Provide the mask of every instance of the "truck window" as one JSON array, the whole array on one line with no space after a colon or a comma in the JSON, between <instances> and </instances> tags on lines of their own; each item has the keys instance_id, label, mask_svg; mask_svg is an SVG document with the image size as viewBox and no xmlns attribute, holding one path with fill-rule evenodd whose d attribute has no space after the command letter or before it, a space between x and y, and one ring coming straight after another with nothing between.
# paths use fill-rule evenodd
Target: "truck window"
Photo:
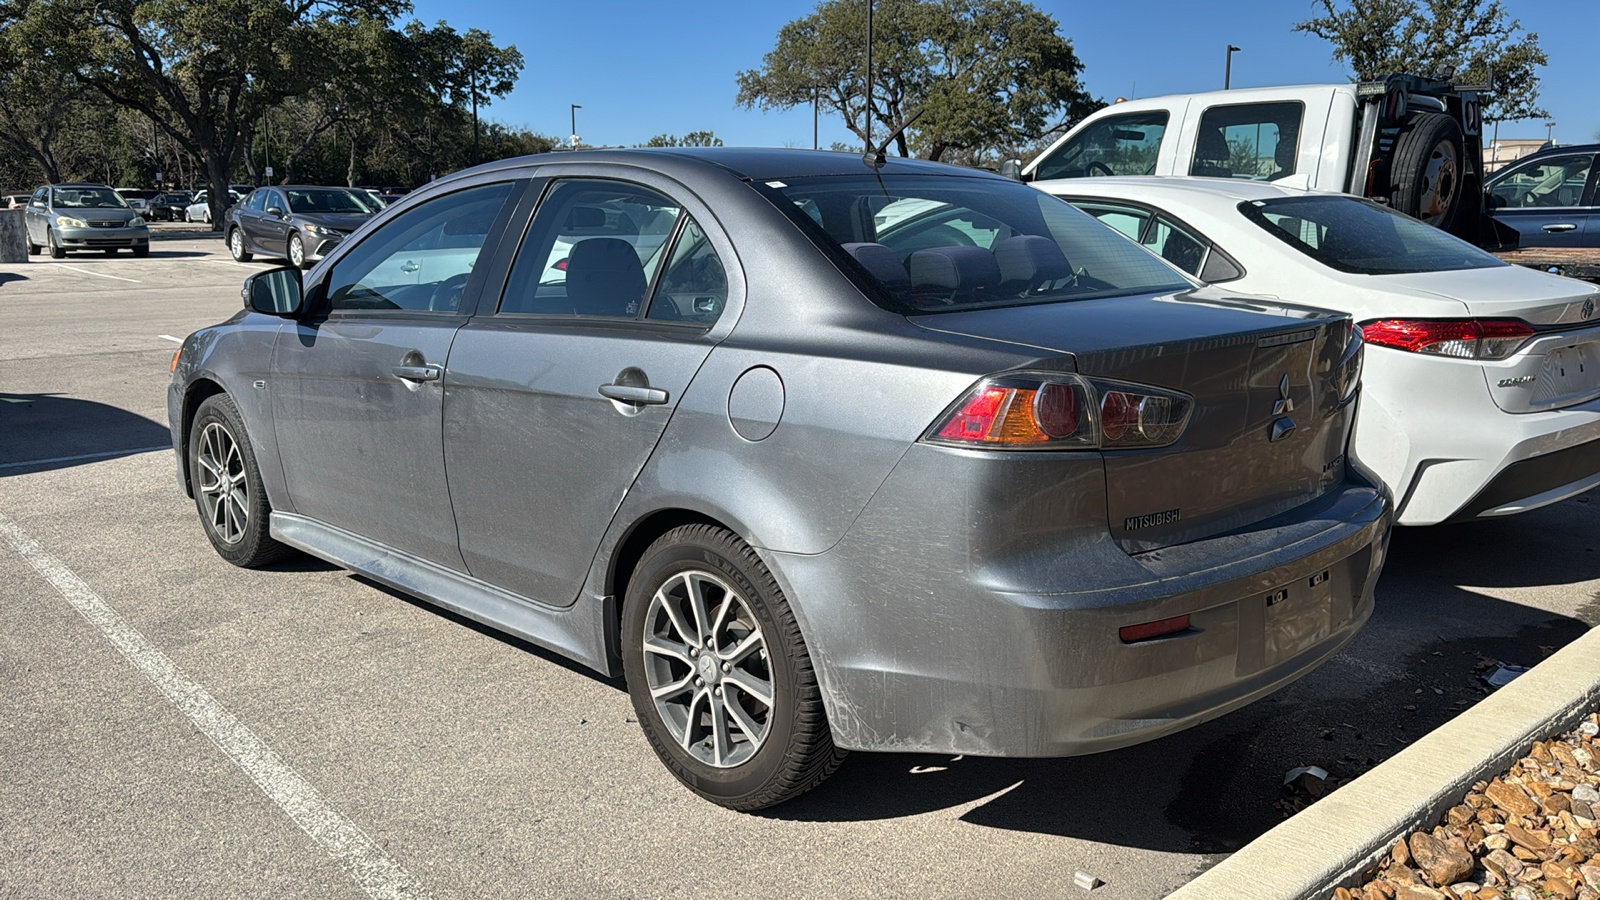
<instances>
[{"instance_id":1,"label":"truck window","mask_svg":"<svg viewBox=\"0 0 1600 900\"><path fill-rule=\"evenodd\" d=\"M1131 175L1149 175L1154 173L1161 140L1170 114L1165 110L1153 110L1106 117L1093 124L1063 144L1039 162L1033 174L1035 180L1092 176Z\"/></svg>"},{"instance_id":2,"label":"truck window","mask_svg":"<svg viewBox=\"0 0 1600 900\"><path fill-rule=\"evenodd\" d=\"M1189 175L1268 181L1276 180L1295 173L1300 126L1304 113L1304 104L1297 101L1209 107L1201 117L1197 133L1195 153Z\"/></svg>"}]
</instances>

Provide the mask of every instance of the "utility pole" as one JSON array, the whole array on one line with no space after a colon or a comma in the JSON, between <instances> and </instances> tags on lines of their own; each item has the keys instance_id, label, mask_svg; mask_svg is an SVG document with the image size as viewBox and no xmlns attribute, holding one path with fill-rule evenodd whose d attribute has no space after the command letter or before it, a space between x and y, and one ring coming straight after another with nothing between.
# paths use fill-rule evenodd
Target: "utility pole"
<instances>
[{"instance_id":1,"label":"utility pole","mask_svg":"<svg viewBox=\"0 0 1600 900\"><path fill-rule=\"evenodd\" d=\"M571 149L576 149L579 142L579 137L576 130L575 117L575 110L583 106L576 104L570 104L571 124L571 128L570 143Z\"/></svg>"},{"instance_id":2,"label":"utility pole","mask_svg":"<svg viewBox=\"0 0 1600 900\"><path fill-rule=\"evenodd\" d=\"M1240 52L1242 48L1229 44L1227 48L1225 72L1225 81L1224 90L1231 89L1231 57L1234 52Z\"/></svg>"},{"instance_id":3,"label":"utility pole","mask_svg":"<svg viewBox=\"0 0 1600 900\"><path fill-rule=\"evenodd\" d=\"M820 88L814 85L813 92L813 116L814 122L813 149L816 150L820 149L819 140L819 132L818 103Z\"/></svg>"}]
</instances>

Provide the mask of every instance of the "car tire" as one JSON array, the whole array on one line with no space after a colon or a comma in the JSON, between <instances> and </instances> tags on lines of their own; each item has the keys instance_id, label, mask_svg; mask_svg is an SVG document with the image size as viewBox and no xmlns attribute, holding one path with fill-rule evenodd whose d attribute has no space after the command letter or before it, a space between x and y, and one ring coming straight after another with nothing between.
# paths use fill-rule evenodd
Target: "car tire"
<instances>
[{"instance_id":1,"label":"car tire","mask_svg":"<svg viewBox=\"0 0 1600 900\"><path fill-rule=\"evenodd\" d=\"M649 546L630 578L623 610L623 666L630 696L644 734L661 761L688 789L713 802L734 810L756 810L789 800L825 781L847 754L833 744L815 673L793 612L771 573L747 544L725 530L707 525L688 525L671 530Z\"/></svg>"},{"instance_id":2,"label":"car tire","mask_svg":"<svg viewBox=\"0 0 1600 900\"><path fill-rule=\"evenodd\" d=\"M1463 134L1458 124L1450 115L1429 112L1414 116L1402 129L1397 138L1390 165L1391 207L1445 231L1452 231L1466 202L1467 182Z\"/></svg>"},{"instance_id":3,"label":"car tire","mask_svg":"<svg viewBox=\"0 0 1600 900\"><path fill-rule=\"evenodd\" d=\"M242 263L251 261L253 255L245 247L241 230L237 228L229 229L227 240L227 245L231 255L234 260Z\"/></svg>"},{"instance_id":4,"label":"car tire","mask_svg":"<svg viewBox=\"0 0 1600 900\"><path fill-rule=\"evenodd\" d=\"M41 252L41 246L32 242L30 234L25 240L28 255L33 256L38 256Z\"/></svg>"},{"instance_id":5,"label":"car tire","mask_svg":"<svg viewBox=\"0 0 1600 900\"><path fill-rule=\"evenodd\" d=\"M199 406L187 436L190 483L204 532L220 556L237 567L254 568L275 562L291 552L291 548L270 537L269 522L271 509L243 421L230 397L226 393L210 396Z\"/></svg>"},{"instance_id":6,"label":"car tire","mask_svg":"<svg viewBox=\"0 0 1600 900\"><path fill-rule=\"evenodd\" d=\"M291 266L300 269L308 269L309 265L306 260L302 238L297 234L291 234L287 242L286 255Z\"/></svg>"},{"instance_id":7,"label":"car tire","mask_svg":"<svg viewBox=\"0 0 1600 900\"><path fill-rule=\"evenodd\" d=\"M66 250L58 244L56 239L52 230L47 230L46 234L49 256L53 259L64 259L66 256Z\"/></svg>"}]
</instances>

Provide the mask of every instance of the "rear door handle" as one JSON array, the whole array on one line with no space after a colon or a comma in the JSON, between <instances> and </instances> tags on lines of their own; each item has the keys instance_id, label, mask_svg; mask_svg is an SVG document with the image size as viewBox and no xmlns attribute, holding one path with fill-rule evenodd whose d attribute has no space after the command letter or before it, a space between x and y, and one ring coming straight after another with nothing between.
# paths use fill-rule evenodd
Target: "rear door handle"
<instances>
[{"instance_id":1,"label":"rear door handle","mask_svg":"<svg viewBox=\"0 0 1600 900\"><path fill-rule=\"evenodd\" d=\"M1552 223L1542 226L1542 230L1547 233L1568 232L1576 230L1577 225L1572 223Z\"/></svg>"},{"instance_id":2,"label":"rear door handle","mask_svg":"<svg viewBox=\"0 0 1600 900\"><path fill-rule=\"evenodd\" d=\"M418 382L434 381L440 379L442 375L442 366L434 364L427 365L396 365L391 370L392 374L401 379Z\"/></svg>"},{"instance_id":3,"label":"rear door handle","mask_svg":"<svg viewBox=\"0 0 1600 900\"><path fill-rule=\"evenodd\" d=\"M400 266L400 271L408 274L416 272L420 267L418 263L412 260L408 260Z\"/></svg>"},{"instance_id":4,"label":"rear door handle","mask_svg":"<svg viewBox=\"0 0 1600 900\"><path fill-rule=\"evenodd\" d=\"M623 402L645 405L659 405L668 403L669 396L667 391L657 388L618 384L613 384L600 385L599 393L607 398Z\"/></svg>"}]
</instances>

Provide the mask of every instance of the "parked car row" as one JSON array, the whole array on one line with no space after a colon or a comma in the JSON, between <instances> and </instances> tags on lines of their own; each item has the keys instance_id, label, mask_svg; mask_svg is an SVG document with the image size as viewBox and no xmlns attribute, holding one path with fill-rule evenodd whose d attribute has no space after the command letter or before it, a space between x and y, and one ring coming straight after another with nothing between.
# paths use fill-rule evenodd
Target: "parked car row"
<instances>
[{"instance_id":1,"label":"parked car row","mask_svg":"<svg viewBox=\"0 0 1600 900\"><path fill-rule=\"evenodd\" d=\"M1076 179L1033 183L917 161L798 151L681 148L556 154L491 163L438 181L379 212L353 192L291 187L259 188L228 214L231 253L282 255L293 263L246 279L243 314L190 336L175 357L168 405L179 480L217 553L239 566L261 566L302 550L625 679L644 734L663 764L693 792L736 810L780 804L823 781L851 749L1022 757L1083 754L1135 744L1212 719L1286 685L1338 652L1369 617L1392 526L1511 515L1587 489L1600 477L1600 343L1593 286L1508 266L1455 238L1363 200L1262 182L1203 178Z\"/></svg>"}]
</instances>

